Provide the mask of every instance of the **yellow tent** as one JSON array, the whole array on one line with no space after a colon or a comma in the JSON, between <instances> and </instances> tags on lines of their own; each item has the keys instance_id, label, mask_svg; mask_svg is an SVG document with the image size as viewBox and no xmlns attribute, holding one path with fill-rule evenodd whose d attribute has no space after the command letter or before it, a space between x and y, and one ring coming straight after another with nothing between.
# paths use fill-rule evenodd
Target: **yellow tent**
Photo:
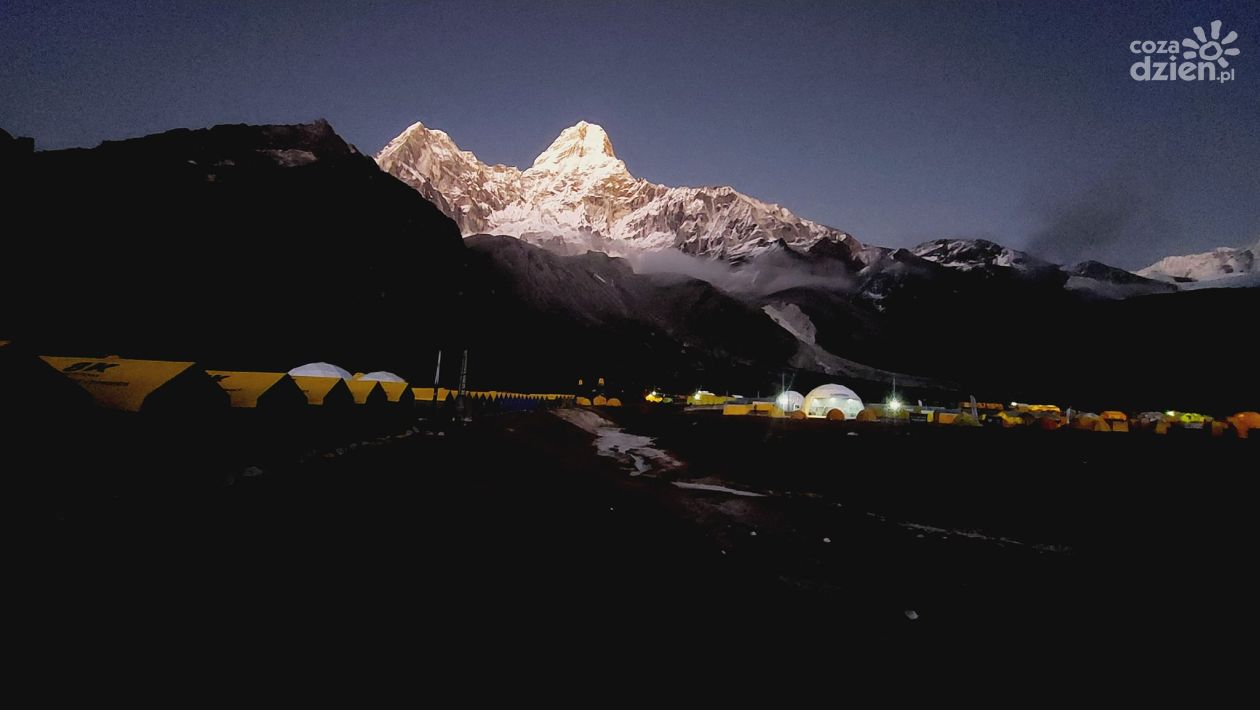
<instances>
[{"instance_id":1,"label":"yellow tent","mask_svg":"<svg viewBox=\"0 0 1260 710\"><path fill-rule=\"evenodd\" d=\"M305 396L295 382L285 373L209 370L205 372L228 394L232 408L252 408L306 404Z\"/></svg>"},{"instance_id":2,"label":"yellow tent","mask_svg":"<svg viewBox=\"0 0 1260 710\"><path fill-rule=\"evenodd\" d=\"M1006 407L1002 403L990 402L975 402L976 412L982 415L986 414L996 414L997 412L1004 411ZM966 401L958 403L958 408L960 411L970 411L972 404L970 401Z\"/></svg>"},{"instance_id":3,"label":"yellow tent","mask_svg":"<svg viewBox=\"0 0 1260 710\"><path fill-rule=\"evenodd\" d=\"M413 391L406 382L402 382L380 381L379 384L385 392L389 402L405 404L409 405L414 402Z\"/></svg>"},{"instance_id":4,"label":"yellow tent","mask_svg":"<svg viewBox=\"0 0 1260 710\"><path fill-rule=\"evenodd\" d=\"M411 390L414 398L417 404L431 403L434 399L434 388L430 387L412 387ZM447 398L456 394L454 390L439 387L437 390L437 401L439 404L445 402Z\"/></svg>"},{"instance_id":5,"label":"yellow tent","mask_svg":"<svg viewBox=\"0 0 1260 710\"><path fill-rule=\"evenodd\" d=\"M344 379L331 377L291 376L294 381L306 396L308 404L315 406L344 406L354 403L354 398Z\"/></svg>"},{"instance_id":6,"label":"yellow tent","mask_svg":"<svg viewBox=\"0 0 1260 710\"><path fill-rule=\"evenodd\" d=\"M1111 432L1129 432L1129 419L1127 414L1121 411L1115 410L1107 410L1100 413L1100 417L1108 424Z\"/></svg>"},{"instance_id":7,"label":"yellow tent","mask_svg":"<svg viewBox=\"0 0 1260 710\"><path fill-rule=\"evenodd\" d=\"M957 427L980 427L982 423L975 417L973 417L969 411L954 413L952 418L947 424Z\"/></svg>"},{"instance_id":8,"label":"yellow tent","mask_svg":"<svg viewBox=\"0 0 1260 710\"><path fill-rule=\"evenodd\" d=\"M698 390L691 395L687 400L687 404L693 406L708 406L723 405L736 398L730 396L720 395L704 390Z\"/></svg>"},{"instance_id":9,"label":"yellow tent","mask_svg":"<svg viewBox=\"0 0 1260 710\"><path fill-rule=\"evenodd\" d=\"M1260 431L1260 413L1252 411L1238 412L1227 419L1235 429L1239 438L1245 439L1249 438L1249 432L1252 430Z\"/></svg>"},{"instance_id":10,"label":"yellow tent","mask_svg":"<svg viewBox=\"0 0 1260 710\"><path fill-rule=\"evenodd\" d=\"M381 382L370 380L350 380L345 382L352 394L355 403L361 405L379 406L388 402L388 398L381 386Z\"/></svg>"},{"instance_id":11,"label":"yellow tent","mask_svg":"<svg viewBox=\"0 0 1260 710\"><path fill-rule=\"evenodd\" d=\"M1026 426L1032 423L1032 416L1026 413L1006 411L1001 411L995 415L1001 422L1002 428L1010 428Z\"/></svg>"},{"instance_id":12,"label":"yellow tent","mask_svg":"<svg viewBox=\"0 0 1260 710\"><path fill-rule=\"evenodd\" d=\"M1071 420L1070 427L1076 430L1099 432L1111 432L1112 428L1107 420L1099 415L1088 413L1084 413L1076 416Z\"/></svg>"},{"instance_id":13,"label":"yellow tent","mask_svg":"<svg viewBox=\"0 0 1260 710\"><path fill-rule=\"evenodd\" d=\"M229 398L205 373L189 362L125 359L116 357L98 358L41 356L44 361L88 392L98 406L108 409L131 412L150 411L156 409L173 409L227 406Z\"/></svg>"}]
</instances>

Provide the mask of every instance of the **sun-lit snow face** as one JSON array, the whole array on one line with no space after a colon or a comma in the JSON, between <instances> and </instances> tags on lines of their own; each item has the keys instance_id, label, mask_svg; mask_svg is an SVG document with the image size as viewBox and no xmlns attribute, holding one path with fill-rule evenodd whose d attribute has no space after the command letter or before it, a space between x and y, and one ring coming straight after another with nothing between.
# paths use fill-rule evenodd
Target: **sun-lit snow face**
<instances>
[{"instance_id":1,"label":"sun-lit snow face","mask_svg":"<svg viewBox=\"0 0 1260 710\"><path fill-rule=\"evenodd\" d=\"M677 248L689 254L744 259L775 247L779 240L796 249L805 250L826 239L857 253L862 245L843 232L801 219L778 205L765 203L726 187L672 188L634 177L616 155L607 133L597 124L581 121L568 128L526 169L481 163L471 152L461 150L446 133L414 124L377 154L378 165L419 192L457 222L463 234L491 233L515 236L563 253L582 254L589 250L624 256Z\"/></svg>"},{"instance_id":2,"label":"sun-lit snow face","mask_svg":"<svg viewBox=\"0 0 1260 710\"><path fill-rule=\"evenodd\" d=\"M556 140L533 162L532 170L550 170L573 171L597 168L606 164L619 164L608 136L601 126L582 121L564 130Z\"/></svg>"},{"instance_id":3,"label":"sun-lit snow face","mask_svg":"<svg viewBox=\"0 0 1260 710\"><path fill-rule=\"evenodd\" d=\"M1211 37L1210 41L1202 27L1195 27L1194 32L1198 40L1187 38L1182 42L1183 46L1191 48L1182 53L1185 59L1198 59L1210 62L1216 62L1222 69L1230 66L1226 56L1237 56L1241 51L1237 48L1227 48L1223 46L1233 43L1237 38L1237 32L1231 31L1222 39L1220 35L1222 21L1216 20L1211 23Z\"/></svg>"}]
</instances>

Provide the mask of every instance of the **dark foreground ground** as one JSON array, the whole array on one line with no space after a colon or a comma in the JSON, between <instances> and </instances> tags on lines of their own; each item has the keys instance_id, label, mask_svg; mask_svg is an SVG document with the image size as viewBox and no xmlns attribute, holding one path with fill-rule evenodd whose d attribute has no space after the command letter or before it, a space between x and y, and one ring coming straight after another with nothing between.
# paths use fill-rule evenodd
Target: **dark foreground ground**
<instances>
[{"instance_id":1,"label":"dark foreground ground","mask_svg":"<svg viewBox=\"0 0 1260 710\"><path fill-rule=\"evenodd\" d=\"M1260 454L1251 442L1043 432L897 430L850 435L842 427L624 410L598 413L608 420L586 431L549 412L488 417L437 433L435 426L329 455L206 477L200 484L153 490L107 483L127 478L126 461L99 461L99 483L90 497L41 497L15 535L21 631L32 639L29 660L116 654L120 637L157 651L225 646L242 655L288 654L293 648L440 653L448 664L502 653L543 663L550 653L781 656L796 654L823 658L879 640L932 656L977 641L1002 654L1048 653L1064 661L1140 647L1152 653L1183 653L1200 641L1253 633L1254 479ZM596 454L596 439L611 426L656 438L651 445L675 460L652 458L614 434L612 456ZM761 497L677 487L677 483L727 487ZM172 460L166 474L184 476L185 462Z\"/></svg>"}]
</instances>

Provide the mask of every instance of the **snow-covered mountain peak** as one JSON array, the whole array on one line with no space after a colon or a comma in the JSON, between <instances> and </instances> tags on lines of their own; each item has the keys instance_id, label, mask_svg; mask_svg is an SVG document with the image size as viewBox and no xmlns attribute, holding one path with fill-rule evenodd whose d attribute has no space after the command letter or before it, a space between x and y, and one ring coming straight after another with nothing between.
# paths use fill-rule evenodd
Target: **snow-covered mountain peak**
<instances>
[{"instance_id":1,"label":"snow-covered mountain peak","mask_svg":"<svg viewBox=\"0 0 1260 710\"><path fill-rule=\"evenodd\" d=\"M1003 267L1024 271L1055 269L1054 265L1024 252L1018 251L984 239L938 239L920 244L912 249L913 253L927 260L949 267L965 271L982 268Z\"/></svg>"},{"instance_id":2,"label":"snow-covered mountain peak","mask_svg":"<svg viewBox=\"0 0 1260 710\"><path fill-rule=\"evenodd\" d=\"M415 124L385 147L375 158L382 169L414 188L457 222L464 235L488 233L519 237L561 253L581 253L592 250L618 255L675 248L689 254L737 261L750 258L781 243L803 251L824 242L853 255L863 247L845 232L800 218L784 208L742 194L729 187L668 187L634 177L616 156L607 133L600 126L582 121L568 128L526 169L481 163L471 152L460 150L446 133Z\"/></svg>"},{"instance_id":3,"label":"snow-covered mountain peak","mask_svg":"<svg viewBox=\"0 0 1260 710\"><path fill-rule=\"evenodd\" d=\"M1260 241L1255 245L1248 248L1220 247L1204 253L1173 256L1166 257L1147 267L1135 272L1144 277L1173 282L1186 282L1209 281L1244 274L1253 274L1260 270Z\"/></svg>"},{"instance_id":4,"label":"snow-covered mountain peak","mask_svg":"<svg viewBox=\"0 0 1260 710\"><path fill-rule=\"evenodd\" d=\"M381 155L407 155L412 168L424 172L438 165L458 164L462 166L471 166L479 163L475 155L468 151L462 151L446 132L425 127L421 122L416 122L394 139L381 151Z\"/></svg>"},{"instance_id":5,"label":"snow-covered mountain peak","mask_svg":"<svg viewBox=\"0 0 1260 710\"><path fill-rule=\"evenodd\" d=\"M534 160L531 170L547 170L559 172L581 171L595 169L610 164L620 164L620 168L624 170L624 165L616 158L610 138L601 126L582 121L564 130L547 149Z\"/></svg>"},{"instance_id":6,"label":"snow-covered mountain peak","mask_svg":"<svg viewBox=\"0 0 1260 710\"><path fill-rule=\"evenodd\" d=\"M415 122L396 137L384 148L382 152L392 152L397 150L403 145L414 142L423 143L435 147L440 146L453 148L458 151L457 147L446 132L436 129L429 129L421 122Z\"/></svg>"}]
</instances>

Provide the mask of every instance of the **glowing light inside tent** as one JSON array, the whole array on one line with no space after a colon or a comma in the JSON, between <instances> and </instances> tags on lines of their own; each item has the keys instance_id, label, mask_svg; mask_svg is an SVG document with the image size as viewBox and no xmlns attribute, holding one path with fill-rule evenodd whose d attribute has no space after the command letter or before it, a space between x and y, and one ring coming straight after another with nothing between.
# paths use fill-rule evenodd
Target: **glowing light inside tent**
<instances>
[{"instance_id":1,"label":"glowing light inside tent","mask_svg":"<svg viewBox=\"0 0 1260 710\"><path fill-rule=\"evenodd\" d=\"M775 402L777 407L783 412L788 413L797 411L801 409L804 403L804 396L797 392L789 390L780 393L776 398Z\"/></svg>"}]
</instances>

